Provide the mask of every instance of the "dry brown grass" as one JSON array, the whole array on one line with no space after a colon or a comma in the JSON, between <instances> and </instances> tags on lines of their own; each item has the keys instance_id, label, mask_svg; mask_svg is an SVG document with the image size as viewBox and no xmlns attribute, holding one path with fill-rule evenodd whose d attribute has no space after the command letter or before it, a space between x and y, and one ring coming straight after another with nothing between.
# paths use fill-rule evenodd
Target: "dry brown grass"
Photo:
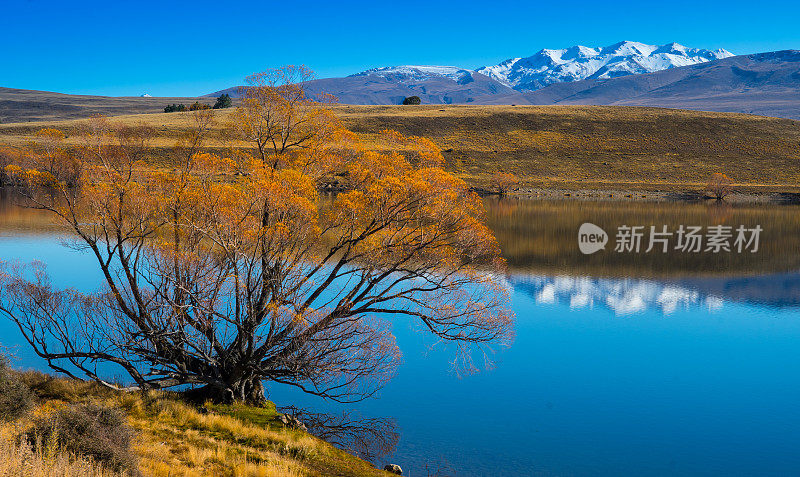
<instances>
[{"instance_id":1,"label":"dry brown grass","mask_svg":"<svg viewBox=\"0 0 800 477\"><path fill-rule=\"evenodd\" d=\"M36 477L115 477L122 475L106 469L92 461L74 456L54 448L47 448L35 451L26 442L17 442L14 427L4 426L0 431L0 477L17 477L21 476Z\"/></svg>"},{"instance_id":2,"label":"dry brown grass","mask_svg":"<svg viewBox=\"0 0 800 477\"><path fill-rule=\"evenodd\" d=\"M176 103L183 103L188 105L198 100L209 105L213 105L215 98L196 98L178 97L174 98L152 97L117 97L73 95L42 91L26 90L0 87L0 123L35 121L51 121L61 119L73 119L89 117L94 114L117 115L121 114L152 113L162 112L166 105Z\"/></svg>"},{"instance_id":3,"label":"dry brown grass","mask_svg":"<svg viewBox=\"0 0 800 477\"><path fill-rule=\"evenodd\" d=\"M432 140L444 151L446 167L475 185L487 185L495 171L510 173L520 178L522 187L670 190L702 190L713 173L724 173L733 179L738 190L797 192L800 181L800 122L790 120L731 113L718 113L652 108L594 106L418 106L412 108L399 106L338 106L334 109L347 126L373 147L378 148L377 135L381 129L395 129L405 134L423 136ZM191 125L190 113L115 116L112 120L129 124L144 123L156 129L153 157L156 162L165 156L163 149L174 145L176 135ZM0 144L24 144L41 127L56 127L70 134L75 129L75 120L0 125ZM220 123L226 122L230 109L214 112ZM222 147L218 133L212 146Z\"/></svg>"},{"instance_id":4,"label":"dry brown grass","mask_svg":"<svg viewBox=\"0 0 800 477\"><path fill-rule=\"evenodd\" d=\"M687 188L702 190L709 176L715 173L725 173L743 188L765 186L773 190L796 190L800 174L800 122L789 120L739 114L644 108L576 106L501 106L491 107L449 106L445 108L427 107L408 109L388 107L343 108L341 115L350 128L369 140L382 128L396 129L406 134L421 135L432 140L444 150L448 167L475 184L484 185L496 171L514 173L526 186L607 189L613 188L674 190Z\"/></svg>"},{"instance_id":5,"label":"dry brown grass","mask_svg":"<svg viewBox=\"0 0 800 477\"><path fill-rule=\"evenodd\" d=\"M209 412L201 413L196 408L181 401L174 394L155 392L145 394L113 392L93 384L62 378L54 378L33 371L20 375L39 397L40 403L32 417L0 427L0 475L28 475L18 469L31 469L32 475L86 475L97 476L116 475L91 462L54 449L36 453L24 444L16 445L17 437L30 427L33 418L47 414L70 403L87 402L117 407L125 411L136 435L134 448L139 460L139 469L144 476L162 477L191 476L281 476L374 476L386 474L367 463L303 431L284 428L277 419L278 415L274 407L255 408L246 406L217 406L206 403Z\"/></svg>"}]
</instances>

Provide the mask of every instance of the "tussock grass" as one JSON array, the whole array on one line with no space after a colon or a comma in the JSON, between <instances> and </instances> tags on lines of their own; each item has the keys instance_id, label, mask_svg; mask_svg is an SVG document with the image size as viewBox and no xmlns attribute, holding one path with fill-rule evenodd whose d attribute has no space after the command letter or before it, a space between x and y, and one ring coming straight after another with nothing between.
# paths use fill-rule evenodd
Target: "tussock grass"
<instances>
[{"instance_id":1,"label":"tussock grass","mask_svg":"<svg viewBox=\"0 0 800 477\"><path fill-rule=\"evenodd\" d=\"M751 189L755 191L798 191L800 179L800 121L731 113L721 113L653 108L602 106L414 106L339 106L333 108L347 126L373 147L379 148L378 131L394 128L404 134L428 137L444 151L446 167L474 185L485 186L496 171L512 173L520 178L523 186L572 189L681 190L702 190L712 173L725 173L734 180L738 189ZM151 161L166 166L167 149L174 144L176 136L191 126L191 113L116 115L112 121L130 124L145 124L155 129ZM39 128L52 127L64 130L69 137L76 124L75 120L0 125L0 144L25 144ZM214 113L220 124L228 120L232 110L219 110ZM222 147L221 133L212 133L211 149Z\"/></svg>"},{"instance_id":2,"label":"tussock grass","mask_svg":"<svg viewBox=\"0 0 800 477\"><path fill-rule=\"evenodd\" d=\"M34 451L28 443L16 439L13 427L3 426L0 430L0 477L17 477L21 476L34 477L115 477L123 475L104 468L88 459L77 457L53 447Z\"/></svg>"},{"instance_id":3,"label":"tussock grass","mask_svg":"<svg viewBox=\"0 0 800 477\"><path fill-rule=\"evenodd\" d=\"M473 184L485 185L495 171L517 174L524 186L573 189L589 188L612 189L702 190L712 173L724 173L732 178L740 189L766 187L770 190L795 191L800 178L800 121L740 114L632 107L594 106L431 106L418 108L384 107L344 108L340 114L351 129L369 141L382 129L389 128L408 134L428 137L446 152L447 167Z\"/></svg>"},{"instance_id":4,"label":"tussock grass","mask_svg":"<svg viewBox=\"0 0 800 477\"><path fill-rule=\"evenodd\" d=\"M84 458L79 458L61 450L42 446L44 450L35 451L19 438L35 421L71 404L87 403L118 408L125 412L130 426L135 430L134 445L140 473L145 476L282 476L363 476L386 475L383 471L303 431L284 428L278 419L279 415L274 406L256 407L240 405L216 405L206 403L204 412L182 401L176 394L163 392L133 393L118 393L91 383L49 376L36 372L19 373L19 378L33 390L39 402L30 417L0 426L0 475L86 475L97 476L126 475L112 472ZM28 471L20 473L18 469L32 469Z\"/></svg>"}]
</instances>

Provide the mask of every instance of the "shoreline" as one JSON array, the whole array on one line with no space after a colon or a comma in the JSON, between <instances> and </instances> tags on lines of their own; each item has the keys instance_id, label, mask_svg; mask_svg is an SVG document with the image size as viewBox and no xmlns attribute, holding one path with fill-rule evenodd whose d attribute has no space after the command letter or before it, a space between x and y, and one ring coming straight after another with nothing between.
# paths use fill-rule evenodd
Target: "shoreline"
<instances>
[{"instance_id":1,"label":"shoreline","mask_svg":"<svg viewBox=\"0 0 800 477\"><path fill-rule=\"evenodd\" d=\"M638 190L617 188L611 189L575 188L560 187L556 188L542 187L520 187L504 195L505 197L523 200L565 200L595 202L661 202L684 203L719 203L743 205L800 205L800 192L779 191L775 190L761 191L748 190L736 191L725 197L721 202L696 190L648 190L644 189ZM471 188L480 195L486 197L500 197L500 194L477 187Z\"/></svg>"}]
</instances>

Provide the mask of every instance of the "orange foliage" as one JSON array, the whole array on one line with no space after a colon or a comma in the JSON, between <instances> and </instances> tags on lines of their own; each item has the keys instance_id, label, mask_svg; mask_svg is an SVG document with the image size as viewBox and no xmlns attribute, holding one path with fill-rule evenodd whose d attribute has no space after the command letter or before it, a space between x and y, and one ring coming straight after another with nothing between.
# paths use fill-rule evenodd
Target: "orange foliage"
<instances>
[{"instance_id":1,"label":"orange foliage","mask_svg":"<svg viewBox=\"0 0 800 477\"><path fill-rule=\"evenodd\" d=\"M706 190L717 200L722 200L734 191L733 180L723 173L714 173L711 177L707 185Z\"/></svg>"},{"instance_id":2,"label":"orange foliage","mask_svg":"<svg viewBox=\"0 0 800 477\"><path fill-rule=\"evenodd\" d=\"M509 192L519 181L518 177L514 174L502 172L497 172L490 177L490 186L494 192L503 195Z\"/></svg>"},{"instance_id":3,"label":"orange foliage","mask_svg":"<svg viewBox=\"0 0 800 477\"><path fill-rule=\"evenodd\" d=\"M252 152L225 158L204 150L204 139L214 120L212 111L195 111L195 126L174 149L174 170L149 168L140 160L152 133L143 127L118 127L99 117L87 122L81 133L84 145L71 151L30 153L38 169L6 168L28 186L28 199L38 207L53 211L93 253L106 279L105 291L87 295L52 289L43 274L9 271L0 275L0 289L9 299L0 306L36 344L40 338L64 345L48 348L92 378L108 384L92 365L98 361L113 361L126 370L139 388L203 384L214 398L258 400L263 380L276 380L334 399L360 399L376 391L392 374L401 356L386 320L397 317L413 320L442 341L454 343L459 370L474 370L473 355L480 348L482 355L512 339L512 319L507 293L497 274L504 266L496 240L483 221L483 203L461 180L441 168L442 154L431 141L386 130L381 136L388 146L381 152L369 150L337 120L325 103L308 99L298 81L312 77L304 67L289 67L253 75L227 131L230 138L251 142ZM320 176L334 173L348 178L349 190L328 201L321 198L316 189ZM78 335L41 336L71 320L83 324ZM52 165L70 164L76 186L47 169ZM45 316L31 303L31 290L47 298ZM35 325L38 319L57 322L44 328ZM42 134L58 145L58 134ZM135 363L148 365L146 376Z\"/></svg>"}]
</instances>

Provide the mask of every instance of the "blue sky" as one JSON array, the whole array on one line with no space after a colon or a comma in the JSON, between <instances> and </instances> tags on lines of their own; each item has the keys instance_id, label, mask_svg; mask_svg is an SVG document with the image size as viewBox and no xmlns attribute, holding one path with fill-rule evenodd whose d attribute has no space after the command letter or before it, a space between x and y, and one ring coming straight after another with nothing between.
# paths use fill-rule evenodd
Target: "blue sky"
<instances>
[{"instance_id":1,"label":"blue sky","mask_svg":"<svg viewBox=\"0 0 800 477\"><path fill-rule=\"evenodd\" d=\"M511 2L502 0L424 1L387 2L379 1L210 2L201 0L190 2L81 2L14 0L3 5L4 21L0 33L2 64L0 68L0 86L81 94L179 96L205 94L237 84L249 73L286 64L306 64L321 77L341 76L373 67L404 64L437 64L476 68L515 56L528 56L543 48L561 48L579 44L602 47L625 39L660 45L674 40L690 47L725 48L737 54L784 49L800 49L800 2L686 1L638 2Z\"/></svg>"}]
</instances>

